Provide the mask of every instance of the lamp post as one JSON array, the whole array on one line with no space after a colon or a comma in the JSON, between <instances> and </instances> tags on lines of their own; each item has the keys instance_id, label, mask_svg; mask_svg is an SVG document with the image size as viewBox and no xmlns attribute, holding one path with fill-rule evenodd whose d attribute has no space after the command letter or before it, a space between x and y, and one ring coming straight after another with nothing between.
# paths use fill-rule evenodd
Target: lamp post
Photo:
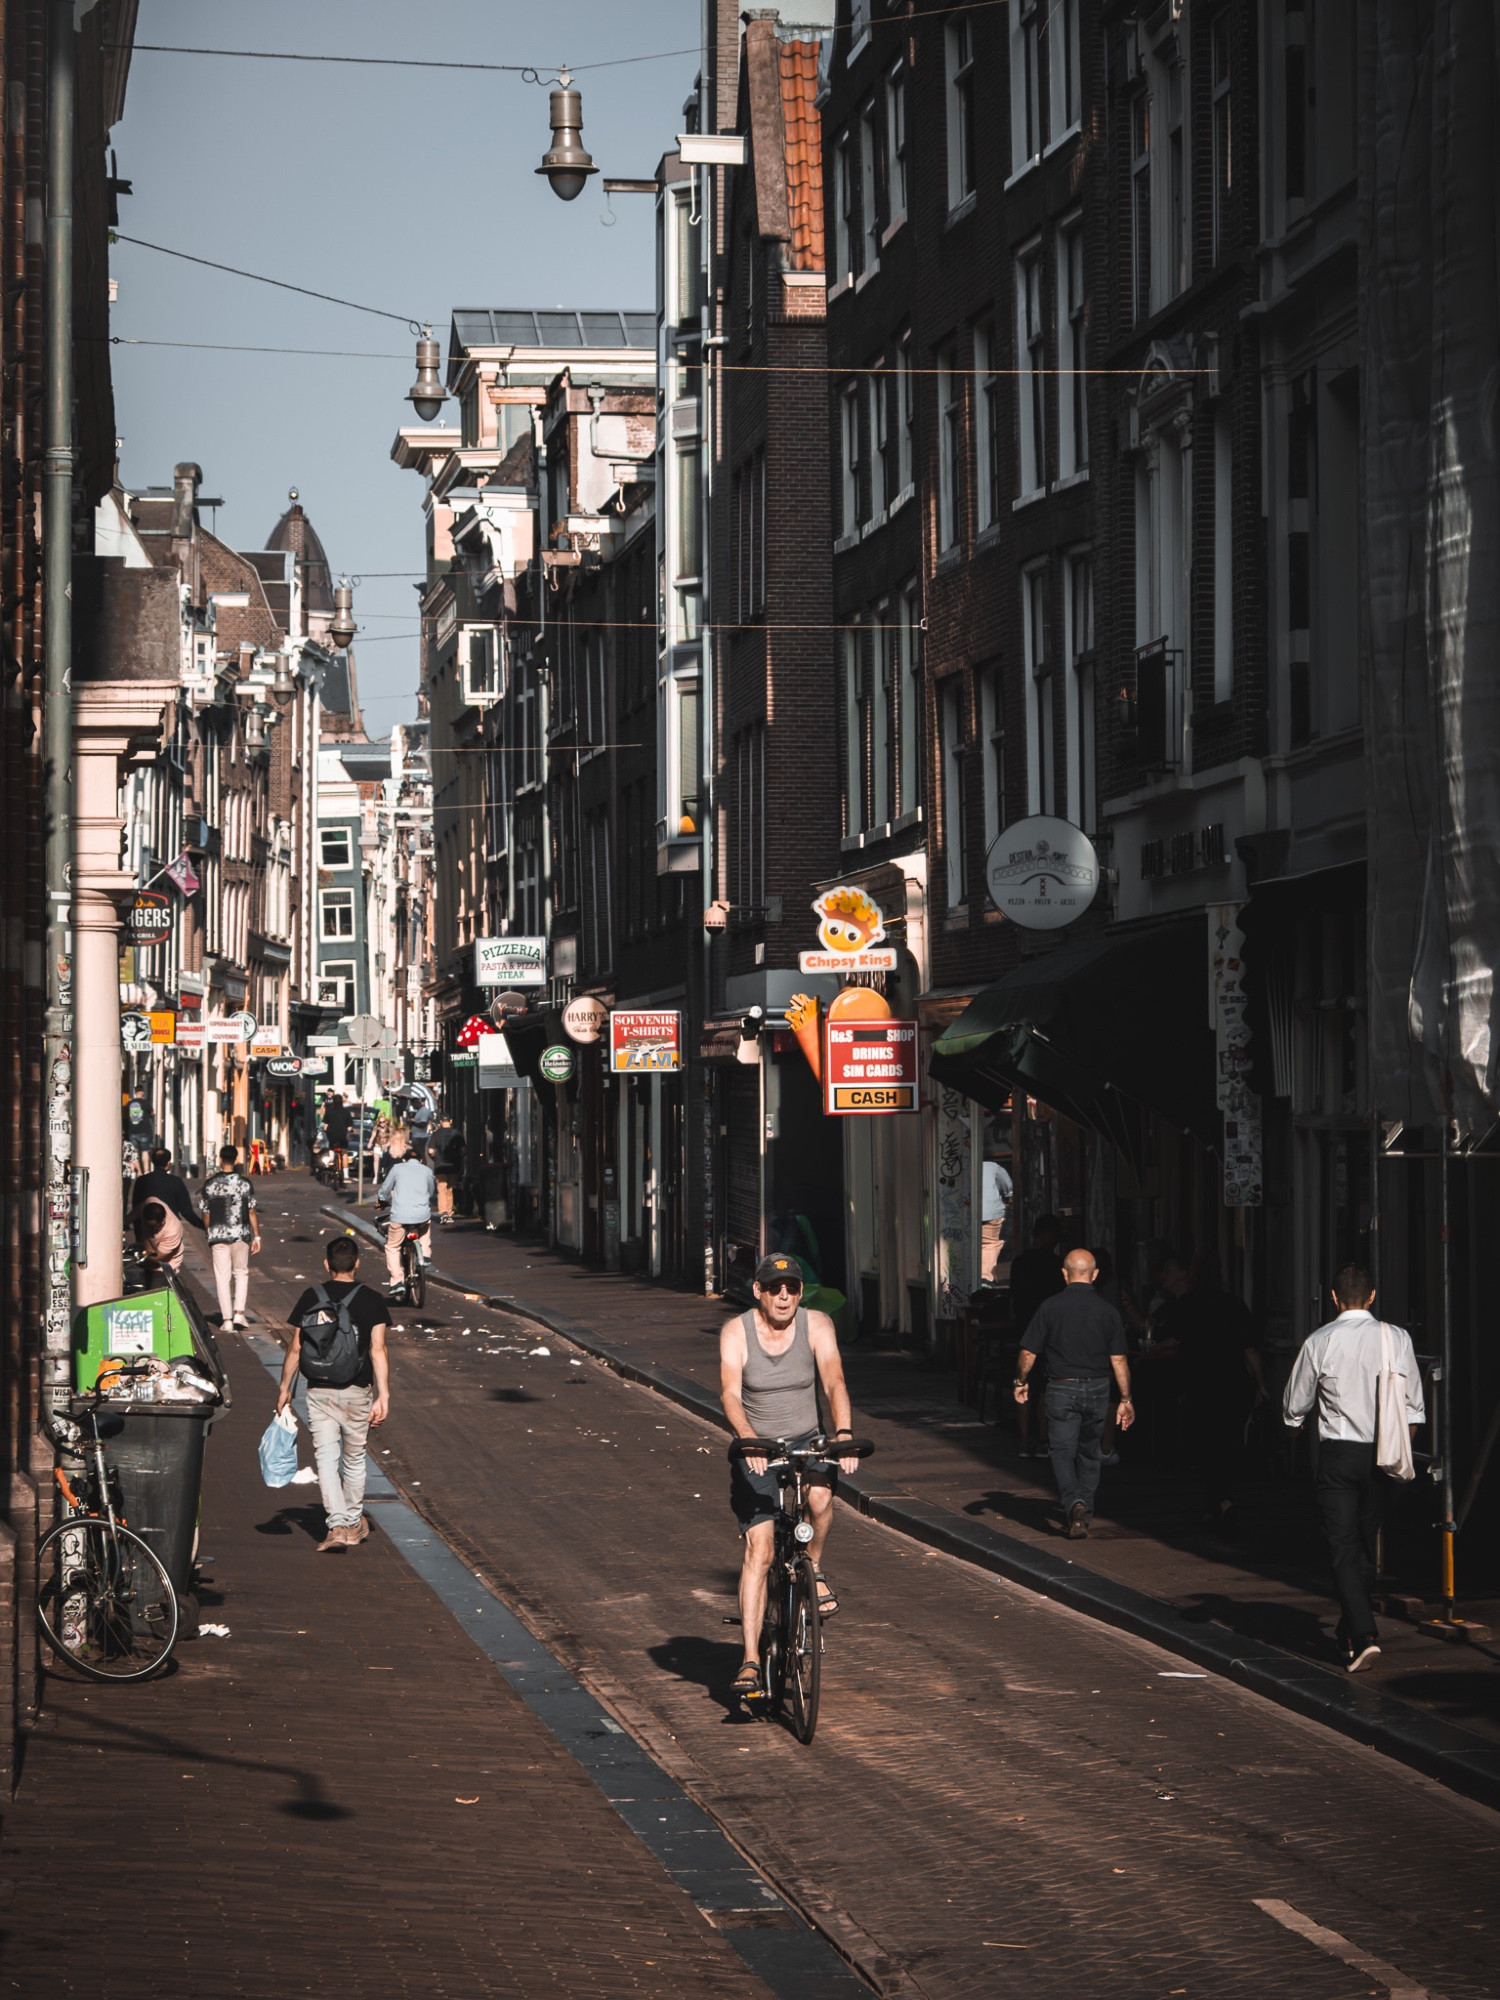
<instances>
[{"instance_id":1,"label":"lamp post","mask_svg":"<svg viewBox=\"0 0 1500 2000\"><path fill-rule=\"evenodd\" d=\"M416 346L417 376L407 395L418 418L424 422L431 422L438 416L446 395L439 372L441 352L439 343L433 339L430 326L425 326Z\"/></svg>"},{"instance_id":2,"label":"lamp post","mask_svg":"<svg viewBox=\"0 0 1500 2000\"><path fill-rule=\"evenodd\" d=\"M357 629L352 610L352 587L347 576L341 576L334 592L334 613L329 628L329 637L337 648L344 649L352 642Z\"/></svg>"},{"instance_id":3,"label":"lamp post","mask_svg":"<svg viewBox=\"0 0 1500 2000\"><path fill-rule=\"evenodd\" d=\"M582 192L588 177L599 171L581 141L582 112L580 92L573 88L571 76L565 65L559 73L556 88L550 93L550 121L552 128L552 143L535 172L549 179L555 194L564 201L574 200Z\"/></svg>"}]
</instances>

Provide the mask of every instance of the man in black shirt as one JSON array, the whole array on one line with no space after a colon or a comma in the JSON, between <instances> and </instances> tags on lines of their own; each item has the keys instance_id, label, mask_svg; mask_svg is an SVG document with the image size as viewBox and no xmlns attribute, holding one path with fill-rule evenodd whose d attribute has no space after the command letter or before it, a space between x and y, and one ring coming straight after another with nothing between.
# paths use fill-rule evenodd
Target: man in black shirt
<instances>
[{"instance_id":1,"label":"man in black shirt","mask_svg":"<svg viewBox=\"0 0 1500 2000\"><path fill-rule=\"evenodd\" d=\"M302 1293L288 1320L294 1332L286 1351L277 1404L278 1413L288 1407L302 1362L303 1326L314 1315L346 1304L357 1348L333 1380L310 1364L306 1401L318 1475L328 1523L326 1536L318 1552L354 1547L368 1537L369 1526L363 1515L368 1431L385 1420L390 1406L386 1340L389 1316L384 1298L357 1281L358 1245L350 1234L330 1237L325 1254L326 1283Z\"/></svg>"},{"instance_id":2,"label":"man in black shirt","mask_svg":"<svg viewBox=\"0 0 1500 2000\"><path fill-rule=\"evenodd\" d=\"M1125 1332L1119 1312L1092 1291L1098 1270L1092 1253L1082 1248L1069 1252L1062 1265L1065 1290L1038 1306L1022 1339L1013 1394L1024 1407L1030 1394L1027 1378L1038 1364L1045 1368L1049 1451L1071 1540L1087 1537L1100 1476L1100 1441L1109 1410L1111 1374L1120 1389L1119 1427L1124 1431L1134 1420Z\"/></svg>"},{"instance_id":3,"label":"man in black shirt","mask_svg":"<svg viewBox=\"0 0 1500 2000\"><path fill-rule=\"evenodd\" d=\"M172 1171L172 1159L167 1149L159 1147L151 1152L151 1171L137 1178L131 1189L132 1212L138 1213L147 1201L158 1201L177 1215L182 1221L204 1231L206 1227L203 1219L194 1207L191 1195L183 1179Z\"/></svg>"}]
</instances>

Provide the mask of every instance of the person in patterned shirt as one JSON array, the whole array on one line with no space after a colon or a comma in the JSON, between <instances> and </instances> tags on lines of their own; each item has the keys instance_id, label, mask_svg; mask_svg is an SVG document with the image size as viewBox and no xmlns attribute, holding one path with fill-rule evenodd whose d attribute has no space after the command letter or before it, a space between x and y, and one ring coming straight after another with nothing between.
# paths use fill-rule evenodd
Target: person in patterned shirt
<instances>
[{"instance_id":1,"label":"person in patterned shirt","mask_svg":"<svg viewBox=\"0 0 1500 2000\"><path fill-rule=\"evenodd\" d=\"M236 1170L237 1148L228 1144L220 1150L221 1171L205 1182L195 1204L205 1219L223 1327L245 1328L250 1255L261 1247L254 1191L251 1182Z\"/></svg>"}]
</instances>

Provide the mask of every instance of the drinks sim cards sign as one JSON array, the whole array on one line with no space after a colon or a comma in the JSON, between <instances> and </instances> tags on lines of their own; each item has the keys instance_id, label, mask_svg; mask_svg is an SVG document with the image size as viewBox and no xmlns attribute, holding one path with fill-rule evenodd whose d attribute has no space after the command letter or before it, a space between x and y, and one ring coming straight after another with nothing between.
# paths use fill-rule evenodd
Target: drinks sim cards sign
<instances>
[{"instance_id":1,"label":"drinks sim cards sign","mask_svg":"<svg viewBox=\"0 0 1500 2000\"><path fill-rule=\"evenodd\" d=\"M837 1115L875 1115L914 1111L920 1108L918 1024L914 1021L849 1019L843 1021L830 1017L826 1030L825 1111Z\"/></svg>"},{"instance_id":2,"label":"drinks sim cards sign","mask_svg":"<svg viewBox=\"0 0 1500 2000\"><path fill-rule=\"evenodd\" d=\"M895 971L897 963L897 950L884 944L885 934L883 911L863 889L850 885L838 885L817 898L811 906L819 919L819 949L801 951L798 968L805 974L847 974L874 971Z\"/></svg>"}]
</instances>

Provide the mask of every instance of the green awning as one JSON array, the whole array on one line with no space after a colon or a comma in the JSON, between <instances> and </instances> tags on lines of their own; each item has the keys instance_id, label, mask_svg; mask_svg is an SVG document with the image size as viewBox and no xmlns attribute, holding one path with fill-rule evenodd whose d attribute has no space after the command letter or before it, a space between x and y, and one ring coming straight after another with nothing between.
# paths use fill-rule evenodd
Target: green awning
<instances>
[{"instance_id":1,"label":"green awning","mask_svg":"<svg viewBox=\"0 0 1500 2000\"><path fill-rule=\"evenodd\" d=\"M1209 1014L1209 970L1206 916L1195 914L1100 932L1029 959L978 995L934 1044L930 1065L932 1078L996 1109L1016 1089L1035 1096L1076 1122L1098 1131L1138 1166L1140 1109L1148 1108L1218 1152L1223 1140L1215 1089L1215 1049Z\"/></svg>"}]
</instances>

